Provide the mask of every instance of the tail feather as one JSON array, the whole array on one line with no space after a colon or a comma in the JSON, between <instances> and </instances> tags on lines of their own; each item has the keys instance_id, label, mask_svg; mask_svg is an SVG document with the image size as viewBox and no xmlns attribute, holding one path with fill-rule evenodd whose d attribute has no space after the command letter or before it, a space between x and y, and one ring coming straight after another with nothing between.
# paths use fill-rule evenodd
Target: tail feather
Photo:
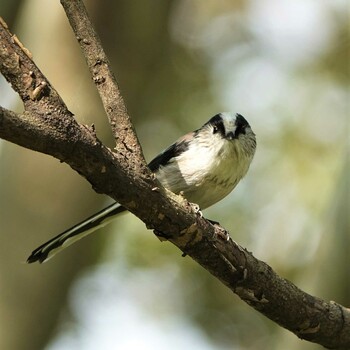
<instances>
[{"instance_id":1,"label":"tail feather","mask_svg":"<svg viewBox=\"0 0 350 350\"><path fill-rule=\"evenodd\" d=\"M83 221L77 224L48 241L35 249L27 259L27 263L32 263L37 261L40 263L45 262L51 258L60 251L103 226L114 220L116 215L125 211L126 209L118 203L114 203Z\"/></svg>"}]
</instances>

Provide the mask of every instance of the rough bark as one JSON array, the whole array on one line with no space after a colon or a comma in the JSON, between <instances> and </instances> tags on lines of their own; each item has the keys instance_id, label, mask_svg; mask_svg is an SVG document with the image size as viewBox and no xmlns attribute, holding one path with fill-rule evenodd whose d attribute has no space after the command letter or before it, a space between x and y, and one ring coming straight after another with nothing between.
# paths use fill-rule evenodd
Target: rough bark
<instances>
[{"instance_id":1,"label":"rough bark","mask_svg":"<svg viewBox=\"0 0 350 350\"><path fill-rule=\"evenodd\" d=\"M115 79L110 69L108 60L92 27L81 1L61 0L74 32L81 46L91 72L91 76L99 91L116 140L116 150L112 151L103 145L96 136L93 128L78 124L56 91L32 60L30 53L9 31L4 22L0 20L0 68L1 72L21 98L25 109L21 115L0 107L0 137L6 140L30 149L50 155L68 164L91 183L95 191L106 194L118 201L144 222L146 226L164 235L183 252L191 257L251 306L283 327L293 332L299 337L322 345L329 348L350 349L350 313L348 309L334 302L327 302L304 292L290 282L280 277L265 263L257 259L245 249L231 239L227 242L221 238L224 229L218 225L214 226L194 210L190 203L162 188L149 171L143 158L142 152Z\"/></svg>"}]
</instances>

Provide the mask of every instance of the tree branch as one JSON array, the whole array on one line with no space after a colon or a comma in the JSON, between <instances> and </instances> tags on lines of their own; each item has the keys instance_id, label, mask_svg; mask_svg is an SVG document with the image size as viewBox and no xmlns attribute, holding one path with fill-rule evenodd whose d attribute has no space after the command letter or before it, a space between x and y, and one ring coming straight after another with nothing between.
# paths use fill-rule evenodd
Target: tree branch
<instances>
[{"instance_id":1,"label":"tree branch","mask_svg":"<svg viewBox=\"0 0 350 350\"><path fill-rule=\"evenodd\" d=\"M329 348L350 349L350 310L334 302L327 302L303 292L292 283L280 277L265 263L259 260L232 240L225 241L220 238L223 228L211 225L206 219L194 213L192 207L186 200L163 189L140 164L142 155L138 150L137 139L132 136L133 128L122 129L130 120L126 116L126 110L105 55L101 59L102 64L98 63L96 58L101 54L99 41L92 30L81 1L62 1L74 28L80 43L105 104L118 144L128 145L122 150L128 153L113 153L98 140L93 129L78 124L57 93L31 59L27 51L10 33L4 23L0 20L0 70L22 99L25 109L24 114L18 114L0 107L0 137L30 149L51 155L68 164L88 180L97 192L106 194L117 200L145 223L148 228L153 228L168 235L170 241L195 260L247 303L266 316L303 339L318 343ZM140 154L135 159L136 166L127 165L134 152ZM117 94L117 101L111 101L107 95L112 92ZM97 73L93 70L96 63L98 68ZM106 78L101 80L97 76Z\"/></svg>"},{"instance_id":2,"label":"tree branch","mask_svg":"<svg viewBox=\"0 0 350 350\"><path fill-rule=\"evenodd\" d=\"M118 155L133 159L128 164L132 164L133 171L138 172L140 171L139 167L145 166L146 163L142 154L142 150L123 99L120 92L116 79L110 67L109 61L104 51L99 38L93 27L88 15L85 7L82 1L60 0L65 11L71 26L83 53L85 58L93 80L99 93L101 99L116 141L116 148L118 151Z\"/></svg>"}]
</instances>

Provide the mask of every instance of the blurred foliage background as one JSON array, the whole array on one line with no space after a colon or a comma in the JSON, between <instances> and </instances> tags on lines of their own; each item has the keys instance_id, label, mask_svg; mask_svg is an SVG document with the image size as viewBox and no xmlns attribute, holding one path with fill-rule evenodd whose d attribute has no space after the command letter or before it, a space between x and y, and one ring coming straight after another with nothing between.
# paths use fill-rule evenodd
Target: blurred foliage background
<instances>
[{"instance_id":1,"label":"blurred foliage background","mask_svg":"<svg viewBox=\"0 0 350 350\"><path fill-rule=\"evenodd\" d=\"M91 1L85 2L112 64L148 161L180 135L197 128L219 111L239 112L246 117L257 135L258 150L249 173L232 195L204 213L229 229L233 238L270 265L280 274L311 294L350 306L349 143L349 4L347 0L303 1L253 0L207 0ZM0 140L0 348L13 350L124 349L293 349L311 350L322 348L300 340L250 308L188 257L182 258L180 252L169 243L161 243L135 218L129 214L64 252L45 265L25 265L26 258L35 247L107 204L111 200L93 192L89 184L67 166L51 158ZM113 142L106 118L77 44L59 1L27 0L1 0L0 14L34 56L34 60L55 87L81 123L95 124L100 138L112 148ZM0 105L20 112L23 106L8 84L0 77Z\"/></svg>"}]
</instances>

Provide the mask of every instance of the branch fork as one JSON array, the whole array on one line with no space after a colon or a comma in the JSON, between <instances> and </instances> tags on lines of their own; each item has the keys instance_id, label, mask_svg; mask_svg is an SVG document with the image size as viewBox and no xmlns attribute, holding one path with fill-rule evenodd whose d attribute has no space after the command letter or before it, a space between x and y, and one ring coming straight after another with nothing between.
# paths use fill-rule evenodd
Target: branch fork
<instances>
[{"instance_id":1,"label":"branch fork","mask_svg":"<svg viewBox=\"0 0 350 350\"><path fill-rule=\"evenodd\" d=\"M174 244L186 255L190 256L252 307L303 339L315 342L329 348L350 349L350 310L334 302L327 302L303 292L293 284L277 275L270 266L259 260L231 239L226 240L222 239L222 233L227 231L219 225L213 225L200 215L196 214L187 201L161 187L149 170L143 157L142 150L118 86L98 37L89 19L82 1L60 0L88 65L93 80L102 100L117 145L113 151L104 146L98 139L93 125L89 127L78 124L59 95L33 61L30 53L17 38L10 33L5 22L0 17L0 71L22 99L25 110L20 115L0 106L0 137L24 147L50 155L68 164L88 180L97 192L107 194L119 202L142 220L148 227L160 232L166 232L169 236L168 240Z\"/></svg>"}]
</instances>

